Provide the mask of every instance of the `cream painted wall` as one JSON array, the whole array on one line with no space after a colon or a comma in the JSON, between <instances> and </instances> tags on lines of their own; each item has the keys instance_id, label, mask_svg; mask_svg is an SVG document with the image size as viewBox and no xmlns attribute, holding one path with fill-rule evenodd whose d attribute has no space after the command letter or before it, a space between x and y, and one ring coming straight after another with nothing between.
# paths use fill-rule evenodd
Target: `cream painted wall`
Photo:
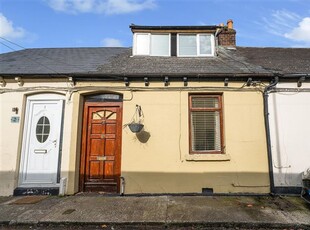
<instances>
[{"instance_id":1,"label":"cream painted wall","mask_svg":"<svg viewBox=\"0 0 310 230\"><path fill-rule=\"evenodd\" d=\"M141 105L145 116L144 122L145 126L145 131L149 133L150 137L147 143L141 143L138 137L126 128L123 133L122 173L126 180L126 193L177 193L181 192L192 193L199 193L204 188L213 188L215 193L240 192L250 192L254 193L269 192L268 166L264 128L262 96L256 92L223 92L225 142L227 159L202 157L200 161L188 161L189 155L188 106L188 91L176 92L156 92L135 92L132 102L124 102L124 123L129 122L134 111L135 104Z\"/></svg>"},{"instance_id":2,"label":"cream painted wall","mask_svg":"<svg viewBox=\"0 0 310 230\"><path fill-rule=\"evenodd\" d=\"M18 174L16 171L18 155L19 143L21 119L23 100L23 93L17 93L13 96L9 94L0 94L0 195L11 195L16 185L16 181ZM19 123L11 123L11 118L12 116L21 118L20 119ZM15 114L12 110L13 106L19 108L18 114Z\"/></svg>"},{"instance_id":3,"label":"cream painted wall","mask_svg":"<svg viewBox=\"0 0 310 230\"><path fill-rule=\"evenodd\" d=\"M125 88L123 83L106 83L94 82L92 83L78 83L73 94L64 91L60 91L66 94L63 145L63 152L61 166L61 177L68 178L66 194L78 193L80 145L83 96L88 93L117 92L124 94L123 111L123 124L129 123L135 110L135 104L141 105L144 115L145 135L131 133L128 128L123 128L122 141L122 175L126 179L125 193L200 193L203 188L211 188L217 193L239 192L244 193L269 193L269 182L263 111L263 102L261 93L257 91L233 91L229 91L220 83L189 83L189 87L183 87L182 83L171 83L169 87L164 87L162 83L151 83L149 87L145 87L143 83L130 84L130 88ZM188 112L188 94L192 93L223 92L225 154L213 156L202 155L195 158L189 155ZM20 111L19 115L22 122L24 113L24 97L26 92L19 93L0 93L1 113L1 145L1 162L0 160L1 181L7 181L0 184L0 195L9 195L17 185L18 172L21 143L21 122L17 124L10 123L11 107L19 107ZM31 81L27 83L22 87L45 86L62 87L58 90L72 89L68 83L51 83ZM230 83L230 87L240 87L243 83ZM150 136L147 142L141 141L148 133ZM9 83L5 88L13 88ZM44 92L43 88L38 92ZM133 89L132 93L127 89Z\"/></svg>"}]
</instances>

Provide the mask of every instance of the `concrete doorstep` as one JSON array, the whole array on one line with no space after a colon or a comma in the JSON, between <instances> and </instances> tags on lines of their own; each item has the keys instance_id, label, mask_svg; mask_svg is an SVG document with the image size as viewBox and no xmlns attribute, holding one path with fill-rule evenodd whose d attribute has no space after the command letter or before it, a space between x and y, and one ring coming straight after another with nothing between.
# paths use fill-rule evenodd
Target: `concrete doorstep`
<instances>
[{"instance_id":1,"label":"concrete doorstep","mask_svg":"<svg viewBox=\"0 0 310 230\"><path fill-rule=\"evenodd\" d=\"M35 225L91 225L144 226L172 227L197 226L212 227L267 228L282 229L286 228L295 229L310 229L310 205L298 197L243 196L125 196L106 196L102 195L94 196L84 195L86 196L73 196L59 197L55 196L9 197L0 197L0 226Z\"/></svg>"}]
</instances>

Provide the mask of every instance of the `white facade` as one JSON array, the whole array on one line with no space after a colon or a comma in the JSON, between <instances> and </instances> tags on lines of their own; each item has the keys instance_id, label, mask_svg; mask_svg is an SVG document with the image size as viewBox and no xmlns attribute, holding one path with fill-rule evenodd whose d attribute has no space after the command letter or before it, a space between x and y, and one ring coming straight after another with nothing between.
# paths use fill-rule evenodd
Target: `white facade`
<instances>
[{"instance_id":1,"label":"white facade","mask_svg":"<svg viewBox=\"0 0 310 230\"><path fill-rule=\"evenodd\" d=\"M301 87L297 87L296 81L295 83L279 83L276 87L277 92L273 92L269 94L269 116L270 132L272 155L272 161L274 181L274 187L302 187L302 172L310 167L310 83L303 83Z\"/></svg>"},{"instance_id":2,"label":"white facade","mask_svg":"<svg viewBox=\"0 0 310 230\"><path fill-rule=\"evenodd\" d=\"M54 83L46 85L56 88L53 90L43 90L24 92L18 92L17 84L9 81L4 89L12 90L12 92L0 94L0 192L0 196L12 195L15 188L20 187L59 187L59 179L55 179L56 177L65 178L69 178L70 168L70 164L75 163L75 159L70 158L71 138L72 124L73 110L71 102L63 91L56 91L57 86L60 88L68 85L65 83ZM39 100L44 100L52 106L54 101L56 106L51 108L51 114L43 109L43 114L44 112L51 122L59 123L55 127L61 128L59 119L63 119L62 138L62 154L58 154L60 142L59 135L59 130L50 131L48 138L54 138L45 142L50 144L49 149L45 152L47 146L27 140L27 129L29 132L29 136L33 136L33 140L37 139L36 133L39 119L32 121L26 117L31 112L30 105ZM37 87L39 83L27 83L27 87L32 88ZM50 167L43 167L49 172L44 172L40 171L40 167L46 166ZM33 155L29 155L29 151L33 148ZM37 112L33 112L33 117L40 114ZM34 123L34 127L30 126ZM39 108L35 106L32 108Z\"/></svg>"}]
</instances>

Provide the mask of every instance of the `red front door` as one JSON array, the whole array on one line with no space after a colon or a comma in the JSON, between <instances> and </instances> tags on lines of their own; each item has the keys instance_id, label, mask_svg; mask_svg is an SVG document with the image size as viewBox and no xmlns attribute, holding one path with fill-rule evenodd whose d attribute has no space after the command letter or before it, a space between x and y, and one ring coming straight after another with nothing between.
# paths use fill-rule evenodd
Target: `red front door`
<instances>
[{"instance_id":1,"label":"red front door","mask_svg":"<svg viewBox=\"0 0 310 230\"><path fill-rule=\"evenodd\" d=\"M120 177L121 171L121 144L122 122L122 102L85 102L84 111L82 137L82 148L80 170L80 191L88 192L100 192L115 193L119 192Z\"/></svg>"}]
</instances>

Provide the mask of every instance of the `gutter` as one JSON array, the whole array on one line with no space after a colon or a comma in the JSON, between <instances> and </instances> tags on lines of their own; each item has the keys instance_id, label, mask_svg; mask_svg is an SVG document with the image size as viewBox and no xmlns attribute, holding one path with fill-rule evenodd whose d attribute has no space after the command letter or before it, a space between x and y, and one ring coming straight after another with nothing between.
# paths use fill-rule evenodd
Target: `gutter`
<instances>
[{"instance_id":1,"label":"gutter","mask_svg":"<svg viewBox=\"0 0 310 230\"><path fill-rule=\"evenodd\" d=\"M295 78L306 77L310 77L310 73L296 73L294 74L283 74L282 78Z\"/></svg>"},{"instance_id":2,"label":"gutter","mask_svg":"<svg viewBox=\"0 0 310 230\"><path fill-rule=\"evenodd\" d=\"M268 160L269 171L270 187L271 194L273 194L275 193L275 189L273 173L272 157L271 140L270 134L269 115L268 100L269 94L269 90L278 84L279 80L279 78L280 77L276 76L274 82L265 87L263 94L264 110L265 129L266 133L267 150Z\"/></svg>"},{"instance_id":3,"label":"gutter","mask_svg":"<svg viewBox=\"0 0 310 230\"><path fill-rule=\"evenodd\" d=\"M188 77L193 79L197 79L201 80L205 78L212 78L212 80L229 78L229 80L240 79L247 79L248 77L255 78L260 78L258 79L264 78L269 80L275 75L272 73L213 73L155 73L143 73L121 74L90 72L86 73L60 73L56 74L46 73L26 73L28 74L22 73L0 73L0 77L13 78L17 76L21 77L30 78L37 77L62 78L66 78L71 77L82 80L82 79L91 80L97 79L98 80L123 80L126 76L129 80L134 79L142 79L146 77L153 79L157 79L165 77L171 77L171 79L181 79L184 77Z\"/></svg>"}]
</instances>

